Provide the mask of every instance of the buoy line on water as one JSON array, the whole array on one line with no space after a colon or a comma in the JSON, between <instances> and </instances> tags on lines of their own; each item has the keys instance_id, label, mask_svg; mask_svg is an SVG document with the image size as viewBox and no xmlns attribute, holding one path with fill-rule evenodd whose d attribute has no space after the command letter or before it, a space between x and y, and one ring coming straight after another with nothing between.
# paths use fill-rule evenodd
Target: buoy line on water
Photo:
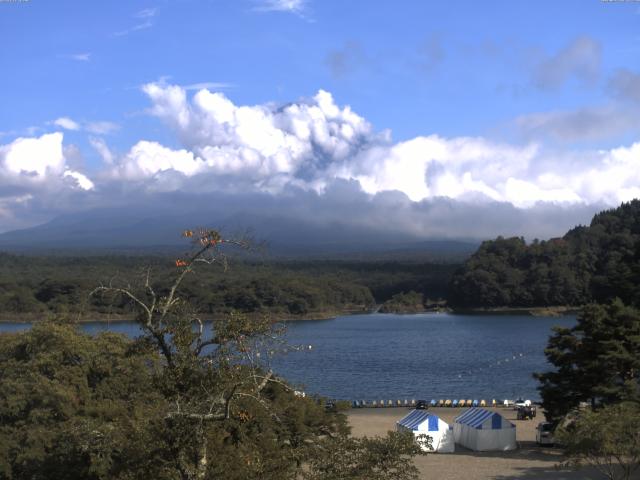
<instances>
[{"instance_id":1,"label":"buoy line on water","mask_svg":"<svg viewBox=\"0 0 640 480\"><path fill-rule=\"evenodd\" d=\"M462 371L457 374L457 378L461 378L466 375L466 376L477 375L478 373L493 369L502 368L521 360L530 357L532 352L516 352L507 356L503 356L497 359L492 360L482 364Z\"/></svg>"}]
</instances>

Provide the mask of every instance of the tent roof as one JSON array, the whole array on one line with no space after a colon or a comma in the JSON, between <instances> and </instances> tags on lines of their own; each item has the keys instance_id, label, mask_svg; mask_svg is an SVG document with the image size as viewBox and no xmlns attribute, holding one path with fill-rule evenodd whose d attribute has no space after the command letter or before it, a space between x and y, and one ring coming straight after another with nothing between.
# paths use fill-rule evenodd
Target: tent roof
<instances>
[{"instance_id":1,"label":"tent roof","mask_svg":"<svg viewBox=\"0 0 640 480\"><path fill-rule=\"evenodd\" d=\"M402 426L408 428L412 430L418 430L419 427L423 422L428 421L428 431L438 431L438 425L439 417L424 410L413 410L403 418L396 423Z\"/></svg>"},{"instance_id":2,"label":"tent roof","mask_svg":"<svg viewBox=\"0 0 640 480\"><path fill-rule=\"evenodd\" d=\"M483 428L483 424L486 422L491 421L491 429L500 429L505 427L508 428L515 427L498 413L480 408L472 408L454 419L456 423L467 425L473 428L479 429Z\"/></svg>"}]
</instances>

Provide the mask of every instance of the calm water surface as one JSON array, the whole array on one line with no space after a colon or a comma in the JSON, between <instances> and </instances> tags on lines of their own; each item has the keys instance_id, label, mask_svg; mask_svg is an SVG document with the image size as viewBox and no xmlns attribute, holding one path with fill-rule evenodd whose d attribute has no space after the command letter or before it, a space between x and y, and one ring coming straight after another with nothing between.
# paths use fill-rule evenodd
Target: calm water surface
<instances>
[{"instance_id":1,"label":"calm water surface","mask_svg":"<svg viewBox=\"0 0 640 480\"><path fill-rule=\"evenodd\" d=\"M273 367L278 374L303 387L309 393L317 393L335 398L368 400L416 398L494 398L498 399L522 397L539 399L532 373L549 369L543 352L553 325L572 326L576 317L537 317L506 315L484 315L480 316L445 314L396 315L386 314L368 314L342 317L330 320L288 322L287 340L290 344L313 346L275 358ZM140 334L135 323L89 323L82 325L86 332L95 333L107 329L133 336ZM0 331L16 331L29 325L0 324Z\"/></svg>"}]
</instances>

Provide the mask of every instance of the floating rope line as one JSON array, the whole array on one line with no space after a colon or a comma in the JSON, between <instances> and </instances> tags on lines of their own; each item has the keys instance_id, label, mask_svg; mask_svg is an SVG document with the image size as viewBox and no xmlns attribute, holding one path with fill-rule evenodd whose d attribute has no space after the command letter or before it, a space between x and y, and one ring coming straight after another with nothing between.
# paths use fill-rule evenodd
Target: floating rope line
<instances>
[{"instance_id":1,"label":"floating rope line","mask_svg":"<svg viewBox=\"0 0 640 480\"><path fill-rule=\"evenodd\" d=\"M524 352L517 352L505 357L501 357L500 359L493 360L484 364L461 372L457 374L457 378L462 378L463 375L475 375L486 370L498 368L528 357L529 355Z\"/></svg>"}]
</instances>

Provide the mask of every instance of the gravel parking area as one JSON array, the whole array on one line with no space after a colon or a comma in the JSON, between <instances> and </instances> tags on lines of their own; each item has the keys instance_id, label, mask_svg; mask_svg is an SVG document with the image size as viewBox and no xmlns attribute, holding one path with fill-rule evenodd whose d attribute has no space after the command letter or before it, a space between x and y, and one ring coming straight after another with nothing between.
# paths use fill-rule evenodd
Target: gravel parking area
<instances>
[{"instance_id":1,"label":"gravel parking area","mask_svg":"<svg viewBox=\"0 0 640 480\"><path fill-rule=\"evenodd\" d=\"M458 445L454 454L430 454L415 458L416 465L425 479L449 480L459 479L470 480L492 479L497 480L517 479L584 480L605 478L593 469L582 469L578 471L566 470L559 470L556 466L563 458L561 450L557 448L539 447L535 442L537 422L545 420L540 411L535 419L523 421L516 420L516 413L513 409L496 408L502 415L516 425L516 431L519 448L515 451L503 452L474 452ZM403 408L381 408L379 409L353 409L348 412L349 423L352 427L352 433L357 436L366 436L385 435L388 430L395 430L395 422L404 416L411 409ZM467 409L461 408L432 408L431 411L447 422L451 424L454 418Z\"/></svg>"}]
</instances>

